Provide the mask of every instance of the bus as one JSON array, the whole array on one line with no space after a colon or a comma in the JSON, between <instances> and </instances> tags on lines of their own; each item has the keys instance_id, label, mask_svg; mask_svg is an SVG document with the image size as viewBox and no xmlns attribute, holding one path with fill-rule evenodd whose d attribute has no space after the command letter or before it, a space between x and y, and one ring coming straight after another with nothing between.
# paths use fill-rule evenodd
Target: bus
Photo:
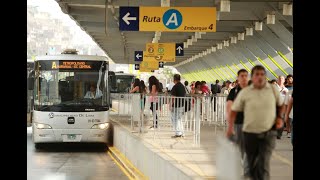
<instances>
[{"instance_id":1,"label":"bus","mask_svg":"<svg viewBox=\"0 0 320 180\"><path fill-rule=\"evenodd\" d=\"M32 111L33 92L33 83L29 81L32 80L33 80L34 74L34 61L30 59L27 59L27 126L30 126L32 121L32 114L31 109Z\"/></svg>"},{"instance_id":2,"label":"bus","mask_svg":"<svg viewBox=\"0 0 320 180\"><path fill-rule=\"evenodd\" d=\"M113 87L111 87L111 93L128 93L130 90L133 82L136 77L135 75L131 74L129 74L121 72L114 72L114 80L115 82Z\"/></svg>"},{"instance_id":3,"label":"bus","mask_svg":"<svg viewBox=\"0 0 320 180\"><path fill-rule=\"evenodd\" d=\"M111 95L111 101L114 103L121 99L124 100L128 98L128 94L126 93L129 93L136 77L135 75L121 72L113 72L113 73L110 77L112 83L110 91ZM120 96L118 95L121 94Z\"/></svg>"},{"instance_id":4,"label":"bus","mask_svg":"<svg viewBox=\"0 0 320 180\"><path fill-rule=\"evenodd\" d=\"M63 142L86 142L108 144L110 126L109 118L110 98L108 78L108 74L109 64L106 57L102 56L82 55L76 53L69 53L76 50L67 50L60 55L53 55L39 56L35 58L34 97L34 104L32 130L33 128L32 138L36 149L40 148L44 143Z\"/></svg>"},{"instance_id":5,"label":"bus","mask_svg":"<svg viewBox=\"0 0 320 180\"><path fill-rule=\"evenodd\" d=\"M32 86L32 82L31 84L27 81L27 113L30 113L31 109L31 101L33 94L31 90L32 90L32 87L29 86ZM27 78L28 79L32 78L34 75L34 61L29 59L27 59Z\"/></svg>"}]
</instances>

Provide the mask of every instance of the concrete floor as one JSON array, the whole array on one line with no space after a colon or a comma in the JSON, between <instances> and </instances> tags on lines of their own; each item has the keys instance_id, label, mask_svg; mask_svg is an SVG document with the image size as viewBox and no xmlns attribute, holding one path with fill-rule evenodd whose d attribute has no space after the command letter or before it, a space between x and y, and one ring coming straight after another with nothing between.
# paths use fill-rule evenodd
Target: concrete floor
<instances>
[{"instance_id":1,"label":"concrete floor","mask_svg":"<svg viewBox=\"0 0 320 180\"><path fill-rule=\"evenodd\" d=\"M27 140L27 174L28 180L109 180L128 180L127 176L122 172L107 153L105 148L88 144L68 145L57 144L47 145L44 149L38 150L35 149L31 137L31 129L28 127Z\"/></svg>"},{"instance_id":2,"label":"concrete floor","mask_svg":"<svg viewBox=\"0 0 320 180\"><path fill-rule=\"evenodd\" d=\"M219 147L218 139L222 136L224 136L224 128L218 128L215 126L206 124L201 126L201 141L200 146L195 146L193 143L193 138L192 133L186 133L185 138L172 139L171 136L175 134L167 128L162 126L161 130L147 130L148 132L142 134L134 133L141 138L141 140L149 144L150 144L158 150L160 150L170 157L179 164L183 164L186 169L185 173L193 171L203 177L216 177L219 170L219 168L216 163L217 157L221 155L221 151L218 151ZM277 140L275 149L272 156L270 164L271 172L271 180L293 180L293 152L289 137L288 139L285 132L281 140ZM111 117L118 122L124 127L128 128L128 133L131 133L130 126L130 120L124 117L120 118L116 116ZM230 164L227 159L225 167L230 165ZM147 124L146 127L150 126L150 121L148 126Z\"/></svg>"}]
</instances>

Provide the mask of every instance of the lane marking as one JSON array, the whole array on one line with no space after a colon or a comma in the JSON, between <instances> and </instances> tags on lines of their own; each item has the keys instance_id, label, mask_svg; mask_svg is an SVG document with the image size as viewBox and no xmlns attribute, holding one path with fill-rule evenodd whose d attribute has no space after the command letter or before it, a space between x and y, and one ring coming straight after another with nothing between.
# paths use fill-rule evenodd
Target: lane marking
<instances>
[{"instance_id":1,"label":"lane marking","mask_svg":"<svg viewBox=\"0 0 320 180\"><path fill-rule=\"evenodd\" d=\"M203 172L202 171L196 164L194 165L187 164L191 162L187 160L179 160L173 156L169 154L170 152L170 150L168 150L156 144L151 143L147 141L146 141L139 136L135 135L137 137L147 143L161 151L161 152L166 154L166 155L170 157L178 163L188 168L196 174L197 174L203 178L210 179L216 179L216 177L214 176L208 176ZM124 126L120 123L118 123L116 122L119 126L125 129L130 132L130 129ZM113 120L115 122L112 118L109 119Z\"/></svg>"},{"instance_id":2,"label":"lane marking","mask_svg":"<svg viewBox=\"0 0 320 180\"><path fill-rule=\"evenodd\" d=\"M120 169L128 178L130 180L134 180L130 175L124 168L121 164L120 166L120 163L114 158L112 154L108 151L107 153L116 164Z\"/></svg>"},{"instance_id":3,"label":"lane marking","mask_svg":"<svg viewBox=\"0 0 320 180\"><path fill-rule=\"evenodd\" d=\"M290 166L293 167L293 163L288 159L280 155L274 151L272 154L272 158L273 157Z\"/></svg>"},{"instance_id":4,"label":"lane marking","mask_svg":"<svg viewBox=\"0 0 320 180\"><path fill-rule=\"evenodd\" d=\"M111 150L111 152L117 156L118 156L119 160L124 161L125 165L131 166L126 168L130 169L132 171L134 172L132 173L138 173L141 177L143 179L148 179L140 170L133 165L129 159L125 157L125 155L120 152L117 148L113 146L114 147L109 147L109 150Z\"/></svg>"}]
</instances>

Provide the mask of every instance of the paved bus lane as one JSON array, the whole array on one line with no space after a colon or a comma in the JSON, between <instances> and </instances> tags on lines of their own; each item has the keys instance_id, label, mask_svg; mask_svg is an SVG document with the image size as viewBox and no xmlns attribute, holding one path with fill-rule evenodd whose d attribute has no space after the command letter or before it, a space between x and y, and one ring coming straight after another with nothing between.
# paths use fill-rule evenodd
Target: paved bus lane
<instances>
[{"instance_id":1,"label":"paved bus lane","mask_svg":"<svg viewBox=\"0 0 320 180\"><path fill-rule=\"evenodd\" d=\"M49 145L44 148L40 150L35 150L30 131L29 129L27 136L27 174L28 180L103 180L112 179L127 180L128 178L120 169L107 153L107 149L88 144L71 145L69 146L61 144Z\"/></svg>"}]
</instances>

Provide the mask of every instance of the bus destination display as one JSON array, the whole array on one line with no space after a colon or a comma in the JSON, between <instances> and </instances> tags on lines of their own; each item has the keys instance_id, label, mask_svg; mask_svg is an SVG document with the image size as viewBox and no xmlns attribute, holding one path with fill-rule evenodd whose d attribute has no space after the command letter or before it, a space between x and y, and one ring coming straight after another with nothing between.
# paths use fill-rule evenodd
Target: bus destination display
<instances>
[{"instance_id":1,"label":"bus destination display","mask_svg":"<svg viewBox=\"0 0 320 180\"><path fill-rule=\"evenodd\" d=\"M57 62L53 61L52 64L52 69L90 69L92 68L90 64L87 64L87 62L81 61L60 61L60 62L58 65Z\"/></svg>"}]
</instances>

